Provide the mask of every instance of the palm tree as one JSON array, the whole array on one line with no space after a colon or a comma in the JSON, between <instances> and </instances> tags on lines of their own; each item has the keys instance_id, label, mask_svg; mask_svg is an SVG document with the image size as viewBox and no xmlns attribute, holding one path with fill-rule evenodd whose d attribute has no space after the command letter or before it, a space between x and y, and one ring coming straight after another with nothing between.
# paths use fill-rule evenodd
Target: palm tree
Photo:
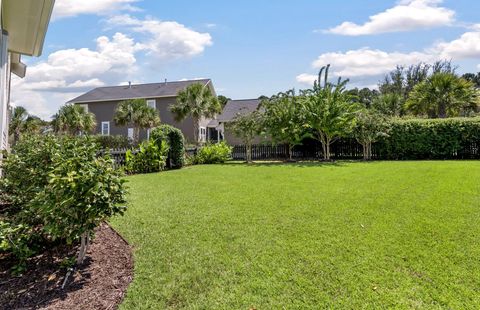
<instances>
[{"instance_id":1,"label":"palm tree","mask_svg":"<svg viewBox=\"0 0 480 310\"><path fill-rule=\"evenodd\" d=\"M186 89L179 91L176 103L170 107L171 112L173 113L176 121L182 121L189 116L191 116L193 120L194 132L194 142L199 143L199 124L200 118L205 117L207 118L212 117L217 113L221 113L221 105L216 96L213 95L211 90L207 85L203 85L198 82L187 87Z\"/></svg>"},{"instance_id":2,"label":"palm tree","mask_svg":"<svg viewBox=\"0 0 480 310\"><path fill-rule=\"evenodd\" d=\"M13 144L15 144L20 138L20 136L23 130L28 117L29 117L27 111L24 107L18 106L14 108L9 126L9 130L13 135Z\"/></svg>"},{"instance_id":3,"label":"palm tree","mask_svg":"<svg viewBox=\"0 0 480 310\"><path fill-rule=\"evenodd\" d=\"M53 117L52 124L55 132L60 133L65 133L71 135L79 135L83 133L87 133L91 132L95 129L96 125L96 120L94 114L86 111L82 106L78 105L73 105L69 104L61 107L57 113Z\"/></svg>"},{"instance_id":4,"label":"palm tree","mask_svg":"<svg viewBox=\"0 0 480 310\"><path fill-rule=\"evenodd\" d=\"M129 126L133 127L133 140L134 144L138 144L139 140L140 129L147 129L158 126L160 123L160 119L159 114L157 110L153 108L148 106L145 99L132 99L130 100L126 100L119 103L115 112L114 119L115 124L119 126Z\"/></svg>"},{"instance_id":5,"label":"palm tree","mask_svg":"<svg viewBox=\"0 0 480 310\"><path fill-rule=\"evenodd\" d=\"M406 103L405 108L410 111L415 115L426 115L432 118L443 118L457 116L462 112L467 112L470 110L476 110L479 104L479 93L475 88L473 83L459 77L452 73L446 72L432 74L427 80L416 85L410 95Z\"/></svg>"}]
</instances>

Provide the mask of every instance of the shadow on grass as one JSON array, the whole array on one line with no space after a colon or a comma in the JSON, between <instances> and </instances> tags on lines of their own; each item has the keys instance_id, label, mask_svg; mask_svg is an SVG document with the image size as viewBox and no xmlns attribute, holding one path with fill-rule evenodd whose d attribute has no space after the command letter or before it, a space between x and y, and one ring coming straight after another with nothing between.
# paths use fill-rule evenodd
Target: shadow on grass
<instances>
[{"instance_id":1,"label":"shadow on grass","mask_svg":"<svg viewBox=\"0 0 480 310\"><path fill-rule=\"evenodd\" d=\"M284 161L255 161L251 163L247 163L242 161L233 161L225 163L224 166L233 166L256 167L273 167L284 166L305 168L316 167L345 167L349 163L354 163L359 161L347 161L344 160L340 161L298 161L294 162Z\"/></svg>"}]
</instances>

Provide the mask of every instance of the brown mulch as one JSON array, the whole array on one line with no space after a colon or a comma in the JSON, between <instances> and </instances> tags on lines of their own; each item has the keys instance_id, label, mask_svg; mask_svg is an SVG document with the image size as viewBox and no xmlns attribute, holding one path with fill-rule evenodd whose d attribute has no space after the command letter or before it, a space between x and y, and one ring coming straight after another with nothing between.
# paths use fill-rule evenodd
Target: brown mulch
<instances>
[{"instance_id":1,"label":"brown mulch","mask_svg":"<svg viewBox=\"0 0 480 310\"><path fill-rule=\"evenodd\" d=\"M10 275L9 270L14 264L8 258L0 256L0 309L116 309L121 302L128 286L133 277L133 261L131 247L114 230L104 223L97 229L95 238L89 247L84 264L77 269L74 274L69 277L64 289L61 289L67 270L62 264L65 258L76 256L77 248L58 247L29 260L27 271L22 275L17 277Z\"/></svg>"}]
</instances>

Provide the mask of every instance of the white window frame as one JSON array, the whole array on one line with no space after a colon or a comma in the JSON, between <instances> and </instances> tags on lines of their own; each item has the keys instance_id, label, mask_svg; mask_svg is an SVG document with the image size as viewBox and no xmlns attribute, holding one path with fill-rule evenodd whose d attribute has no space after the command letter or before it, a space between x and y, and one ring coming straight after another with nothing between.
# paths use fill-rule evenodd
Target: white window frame
<instances>
[{"instance_id":1,"label":"white window frame","mask_svg":"<svg viewBox=\"0 0 480 310\"><path fill-rule=\"evenodd\" d=\"M147 140L150 140L150 134L151 130L149 129L147 129L146 132L147 136Z\"/></svg>"},{"instance_id":2,"label":"white window frame","mask_svg":"<svg viewBox=\"0 0 480 310\"><path fill-rule=\"evenodd\" d=\"M101 135L104 136L109 136L110 134L110 121L102 121L101 124ZM105 135L104 130L104 125L105 125L109 126L107 128L107 132Z\"/></svg>"},{"instance_id":3,"label":"white window frame","mask_svg":"<svg viewBox=\"0 0 480 310\"><path fill-rule=\"evenodd\" d=\"M147 106L154 108L155 110L156 108L156 100L154 99L148 99L146 100Z\"/></svg>"},{"instance_id":4,"label":"white window frame","mask_svg":"<svg viewBox=\"0 0 480 310\"><path fill-rule=\"evenodd\" d=\"M127 137L132 140L134 139L134 128L127 128Z\"/></svg>"},{"instance_id":5,"label":"white window frame","mask_svg":"<svg viewBox=\"0 0 480 310\"><path fill-rule=\"evenodd\" d=\"M207 131L205 127L200 127L199 130L199 139L200 141L198 142L206 142L206 139Z\"/></svg>"},{"instance_id":6,"label":"white window frame","mask_svg":"<svg viewBox=\"0 0 480 310\"><path fill-rule=\"evenodd\" d=\"M85 112L89 113L87 112L89 112L88 105L89 104L79 104L80 106L84 108Z\"/></svg>"}]
</instances>

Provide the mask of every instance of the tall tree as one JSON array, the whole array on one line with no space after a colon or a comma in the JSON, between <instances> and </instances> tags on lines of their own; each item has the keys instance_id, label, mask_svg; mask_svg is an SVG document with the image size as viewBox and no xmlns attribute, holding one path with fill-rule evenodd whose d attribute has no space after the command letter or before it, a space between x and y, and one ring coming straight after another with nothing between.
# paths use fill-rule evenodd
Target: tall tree
<instances>
[{"instance_id":1,"label":"tall tree","mask_svg":"<svg viewBox=\"0 0 480 310\"><path fill-rule=\"evenodd\" d=\"M425 115L431 118L442 118L458 116L462 113L467 114L471 111L475 111L479 104L479 91L474 87L473 83L459 77L452 73L439 72L434 74L425 81L415 86L406 104L406 109L416 115Z\"/></svg>"},{"instance_id":2,"label":"tall tree","mask_svg":"<svg viewBox=\"0 0 480 310\"><path fill-rule=\"evenodd\" d=\"M22 106L18 106L14 108L10 122L9 126L9 130L13 135L13 144L16 144L20 138L20 136L25 127L25 124L29 116L26 109Z\"/></svg>"},{"instance_id":3,"label":"tall tree","mask_svg":"<svg viewBox=\"0 0 480 310\"><path fill-rule=\"evenodd\" d=\"M82 106L73 104L68 104L61 107L57 113L53 117L52 124L55 132L60 133L65 133L71 135L79 135L85 133L89 133L93 131L96 126L96 121L95 116L92 112L87 112Z\"/></svg>"},{"instance_id":4,"label":"tall tree","mask_svg":"<svg viewBox=\"0 0 480 310\"><path fill-rule=\"evenodd\" d=\"M232 99L225 96L221 95L220 94L217 98L221 107L223 108L227 103L227 102L231 100Z\"/></svg>"},{"instance_id":5,"label":"tall tree","mask_svg":"<svg viewBox=\"0 0 480 310\"><path fill-rule=\"evenodd\" d=\"M388 93L377 96L373 101L371 108L377 112L383 115L391 117L398 117L402 115L403 111L404 99L399 94L393 93Z\"/></svg>"},{"instance_id":6,"label":"tall tree","mask_svg":"<svg viewBox=\"0 0 480 310\"><path fill-rule=\"evenodd\" d=\"M304 98L303 109L303 113L306 117L306 121L315 133L315 138L321 142L325 161L330 159L330 145L335 141L351 132L355 123L355 113L359 107L354 103L351 95L344 89L349 80L342 81L339 77L337 84L328 83L328 73L330 64L320 70L317 81L314 84L313 89L305 91L306 96Z\"/></svg>"},{"instance_id":7,"label":"tall tree","mask_svg":"<svg viewBox=\"0 0 480 310\"><path fill-rule=\"evenodd\" d=\"M193 118L194 134L194 143L199 144L199 122L202 117L207 117L205 118L214 117L216 113L220 113L222 108L220 103L217 97L213 95L212 91L208 85L203 85L199 83L195 83L178 92L176 103L170 106L170 110L174 115L176 121L182 121L189 116Z\"/></svg>"},{"instance_id":8,"label":"tall tree","mask_svg":"<svg viewBox=\"0 0 480 310\"><path fill-rule=\"evenodd\" d=\"M476 73L478 74L472 73L466 73L461 77L468 81L472 82L477 89L480 88L480 72Z\"/></svg>"},{"instance_id":9,"label":"tall tree","mask_svg":"<svg viewBox=\"0 0 480 310\"><path fill-rule=\"evenodd\" d=\"M269 136L276 143L286 143L288 146L288 155L290 160L292 159L293 155L292 151L295 146L301 144L304 138L308 136L309 132L305 117L305 116L302 112L301 102L300 98L296 94L294 90L291 90L284 93L280 93L268 99L262 101L261 108L264 109L263 115L264 121L265 134Z\"/></svg>"},{"instance_id":10,"label":"tall tree","mask_svg":"<svg viewBox=\"0 0 480 310\"><path fill-rule=\"evenodd\" d=\"M133 128L133 144L139 144L140 129L149 129L158 126L160 123L160 117L158 112L155 108L148 106L145 99L131 99L120 102L117 107L114 116L114 121L117 126L127 126Z\"/></svg>"},{"instance_id":11,"label":"tall tree","mask_svg":"<svg viewBox=\"0 0 480 310\"><path fill-rule=\"evenodd\" d=\"M232 122L226 123L228 129L230 129L233 133L236 136L242 140L246 147L246 159L247 163L252 162L252 144L255 138L261 133L262 129L263 118L261 113L257 110L247 114L239 114L234 118Z\"/></svg>"},{"instance_id":12,"label":"tall tree","mask_svg":"<svg viewBox=\"0 0 480 310\"><path fill-rule=\"evenodd\" d=\"M372 156L372 143L376 142L380 138L387 135L388 128L385 117L377 112L373 110L362 109L356 113L356 123L355 127L353 131L355 137L358 142L362 145L363 149L364 160L370 160Z\"/></svg>"}]
</instances>

